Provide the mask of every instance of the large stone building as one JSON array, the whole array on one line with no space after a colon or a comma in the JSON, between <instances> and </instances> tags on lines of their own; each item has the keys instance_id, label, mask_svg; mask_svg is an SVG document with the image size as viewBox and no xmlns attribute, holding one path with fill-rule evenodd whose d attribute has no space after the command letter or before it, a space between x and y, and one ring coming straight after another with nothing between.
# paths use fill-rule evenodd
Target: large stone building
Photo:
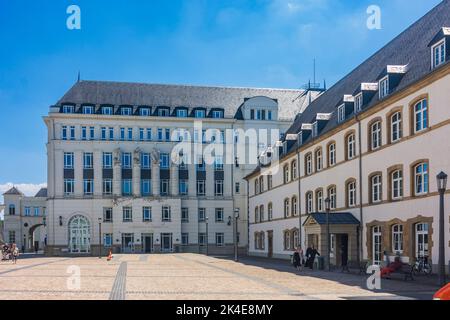
<instances>
[{"instance_id":1,"label":"large stone building","mask_svg":"<svg viewBox=\"0 0 450 320\"><path fill-rule=\"evenodd\" d=\"M45 227L46 221L46 208L47 188L40 189L36 195L32 197L25 196L18 188L13 187L3 194L4 200L3 241L7 243L16 243L19 248L22 252L34 252L44 250L46 239L46 231Z\"/></svg>"},{"instance_id":2,"label":"large stone building","mask_svg":"<svg viewBox=\"0 0 450 320\"><path fill-rule=\"evenodd\" d=\"M280 149L280 162L270 161L270 151L261 161L261 165L246 178L249 182L249 250L251 255L288 258L298 245L307 246L314 244L322 255L327 254L326 198L329 202L331 211L330 217L332 263L340 266L347 260L367 259L375 263L400 255L406 263L424 257L430 259L435 266L438 262L439 220L439 198L436 179L437 174L442 171L450 173L450 145L447 140L450 135L450 1L443 2L359 66L314 101L306 111L299 116L288 131ZM445 196L445 264L450 260L450 239L449 220L450 198L448 190Z\"/></svg>"},{"instance_id":3,"label":"large stone building","mask_svg":"<svg viewBox=\"0 0 450 320\"><path fill-rule=\"evenodd\" d=\"M202 158L202 154L177 149L180 143L189 139L194 142L189 146L208 148L225 142L232 146L248 146L245 137L235 133L250 129L267 129L266 138L276 131L275 142L289 128L297 114L303 112L320 91L210 87L79 81L63 96L44 119L48 129L47 153L48 157L48 237L47 254L52 255L79 254L98 254L100 241L103 253L112 248L114 252L208 252L212 254L232 253L234 238L238 239L240 249L245 251L247 244L247 187L244 177L256 168L256 154L251 162L241 159L227 149L222 154L216 153L212 162ZM270 143L262 135L252 142L259 149L265 149ZM237 233L233 222L235 213L239 213Z\"/></svg>"}]
</instances>

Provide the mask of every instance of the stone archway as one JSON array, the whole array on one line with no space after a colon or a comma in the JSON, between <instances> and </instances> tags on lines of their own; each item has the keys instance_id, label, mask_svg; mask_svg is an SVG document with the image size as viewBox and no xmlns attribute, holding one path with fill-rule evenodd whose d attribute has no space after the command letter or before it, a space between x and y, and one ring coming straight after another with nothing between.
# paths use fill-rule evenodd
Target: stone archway
<instances>
[{"instance_id":1,"label":"stone archway","mask_svg":"<svg viewBox=\"0 0 450 320\"><path fill-rule=\"evenodd\" d=\"M40 227L45 227L45 225L43 224L38 224L31 226L28 231L28 239L26 247L28 248L28 251L37 253L38 252L44 250L45 242L45 229Z\"/></svg>"},{"instance_id":2,"label":"stone archway","mask_svg":"<svg viewBox=\"0 0 450 320\"><path fill-rule=\"evenodd\" d=\"M69 239L69 253L90 253L91 231L91 225L88 218L82 215L74 215L69 221L68 225Z\"/></svg>"}]
</instances>

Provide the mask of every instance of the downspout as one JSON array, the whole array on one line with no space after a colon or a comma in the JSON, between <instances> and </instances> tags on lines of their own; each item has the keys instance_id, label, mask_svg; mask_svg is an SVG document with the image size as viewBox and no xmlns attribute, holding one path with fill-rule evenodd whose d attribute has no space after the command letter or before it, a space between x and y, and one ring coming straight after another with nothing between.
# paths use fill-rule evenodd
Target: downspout
<instances>
[{"instance_id":1,"label":"downspout","mask_svg":"<svg viewBox=\"0 0 450 320\"><path fill-rule=\"evenodd\" d=\"M300 167L301 169L300 162L300 149L299 138L297 138L297 147L296 151L297 155L297 166L298 186L298 203L299 223L299 239L300 245L303 249L302 232L302 212L301 191L301 172Z\"/></svg>"},{"instance_id":2,"label":"downspout","mask_svg":"<svg viewBox=\"0 0 450 320\"><path fill-rule=\"evenodd\" d=\"M362 182L363 175L362 172L362 136L361 121L356 114L355 118L358 124L358 145L359 151L358 149L359 159L359 198L360 224L358 228L359 232L358 237L358 251L357 261L360 262L363 256L363 231L364 227L363 208L362 195L363 197Z\"/></svg>"},{"instance_id":3,"label":"downspout","mask_svg":"<svg viewBox=\"0 0 450 320\"><path fill-rule=\"evenodd\" d=\"M247 256L249 256L250 238L250 227L249 210L249 185L248 180L246 180L247 188L247 197L246 195L247 203L247 251Z\"/></svg>"}]
</instances>

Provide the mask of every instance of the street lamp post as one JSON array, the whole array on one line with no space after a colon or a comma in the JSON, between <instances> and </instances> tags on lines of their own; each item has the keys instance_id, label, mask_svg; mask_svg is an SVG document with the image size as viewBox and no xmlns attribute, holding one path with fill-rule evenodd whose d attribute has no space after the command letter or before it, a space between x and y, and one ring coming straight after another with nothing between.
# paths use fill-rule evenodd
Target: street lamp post
<instances>
[{"instance_id":1,"label":"street lamp post","mask_svg":"<svg viewBox=\"0 0 450 320\"><path fill-rule=\"evenodd\" d=\"M330 199L328 196L325 200L326 217L327 233L327 268L329 272L331 269L331 244L330 225L329 217L330 213Z\"/></svg>"},{"instance_id":2,"label":"street lamp post","mask_svg":"<svg viewBox=\"0 0 450 320\"><path fill-rule=\"evenodd\" d=\"M102 219L100 218L98 218L99 228L99 259L103 258L102 257L102 243L101 239L102 235L101 228L101 223Z\"/></svg>"},{"instance_id":3,"label":"street lamp post","mask_svg":"<svg viewBox=\"0 0 450 320\"><path fill-rule=\"evenodd\" d=\"M437 176L438 190L440 197L440 204L439 208L440 212L439 219L439 282L442 287L446 284L445 259L445 225L444 202L444 197L446 189L447 180L448 176L444 172L440 172Z\"/></svg>"},{"instance_id":4,"label":"street lamp post","mask_svg":"<svg viewBox=\"0 0 450 320\"><path fill-rule=\"evenodd\" d=\"M234 239L234 254L235 262L239 261L238 260L238 240L237 236L238 232L238 224L239 214L239 210L237 207L234 211L234 235L233 233Z\"/></svg>"},{"instance_id":5,"label":"street lamp post","mask_svg":"<svg viewBox=\"0 0 450 320\"><path fill-rule=\"evenodd\" d=\"M206 224L206 254L208 257L208 247L209 243L208 230L208 218L207 216L205 220Z\"/></svg>"}]
</instances>

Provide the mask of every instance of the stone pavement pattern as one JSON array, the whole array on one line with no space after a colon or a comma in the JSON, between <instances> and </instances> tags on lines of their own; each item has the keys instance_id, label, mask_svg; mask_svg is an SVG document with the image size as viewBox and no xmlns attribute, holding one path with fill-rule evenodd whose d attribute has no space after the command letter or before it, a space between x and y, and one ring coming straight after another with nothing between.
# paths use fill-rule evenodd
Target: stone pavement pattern
<instances>
[{"instance_id":1,"label":"stone pavement pattern","mask_svg":"<svg viewBox=\"0 0 450 320\"><path fill-rule=\"evenodd\" d=\"M314 271L298 272L284 262L276 262L245 258L241 262L193 254L137 255L116 255L111 262L94 257L66 258L39 258L21 259L15 266L9 262L0 262L0 300L9 299L13 300L22 299L79 299L86 300L90 299L133 300L141 299L154 300L194 300L198 299L215 300L257 300L366 299L400 299L421 298L430 299L437 288L410 282L397 281L383 282L384 291L375 292L365 289L366 278L362 276ZM69 272L72 266L78 266L81 274L79 290L70 286L73 274Z\"/></svg>"}]
</instances>

